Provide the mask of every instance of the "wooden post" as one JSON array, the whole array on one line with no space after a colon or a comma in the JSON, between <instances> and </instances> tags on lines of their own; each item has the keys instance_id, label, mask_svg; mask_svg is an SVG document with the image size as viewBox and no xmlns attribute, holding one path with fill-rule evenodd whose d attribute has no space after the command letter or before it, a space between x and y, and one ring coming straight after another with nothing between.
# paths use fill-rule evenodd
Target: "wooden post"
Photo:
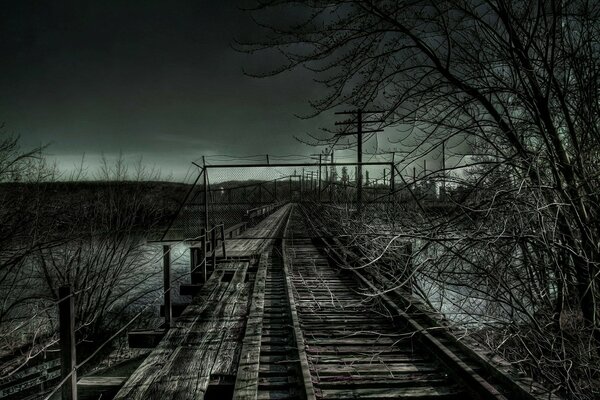
<instances>
[{"instance_id":1,"label":"wooden post","mask_svg":"<svg viewBox=\"0 0 600 400\"><path fill-rule=\"evenodd\" d=\"M445 200L446 196L446 173L445 152L445 141L446 140L442 141L442 196L440 196L442 200Z\"/></svg>"},{"instance_id":2,"label":"wooden post","mask_svg":"<svg viewBox=\"0 0 600 400\"><path fill-rule=\"evenodd\" d=\"M164 321L165 330L170 328L172 319L172 312L171 279L171 269L170 264L171 260L170 253L170 245L163 245L163 271L164 293L164 315L165 323Z\"/></svg>"},{"instance_id":3,"label":"wooden post","mask_svg":"<svg viewBox=\"0 0 600 400\"><path fill-rule=\"evenodd\" d=\"M357 113L357 160L358 164L357 169L357 194L357 212L359 217L363 216L362 215L362 147L363 143L362 120L362 110L359 109Z\"/></svg>"},{"instance_id":4,"label":"wooden post","mask_svg":"<svg viewBox=\"0 0 600 400\"><path fill-rule=\"evenodd\" d=\"M77 400L77 383L76 360L75 324L74 305L74 296L71 286L63 286L59 288L59 323L60 337L61 359L61 375L64 380L68 376L62 387L62 400Z\"/></svg>"},{"instance_id":5,"label":"wooden post","mask_svg":"<svg viewBox=\"0 0 600 400\"><path fill-rule=\"evenodd\" d=\"M392 164L390 170L390 178L389 176L390 182L390 190L392 194L393 195L395 188L395 166L396 165Z\"/></svg>"},{"instance_id":6,"label":"wooden post","mask_svg":"<svg viewBox=\"0 0 600 400\"><path fill-rule=\"evenodd\" d=\"M334 151L332 148L331 153L331 159L330 161L332 165L330 169L331 179L330 177L329 192L329 202L332 203L334 199L333 198L333 185L336 181L336 177L337 171L336 167L334 165Z\"/></svg>"},{"instance_id":7,"label":"wooden post","mask_svg":"<svg viewBox=\"0 0 600 400\"><path fill-rule=\"evenodd\" d=\"M321 202L321 172L322 156L323 155L319 154L319 161L318 180L318 201Z\"/></svg>"},{"instance_id":8,"label":"wooden post","mask_svg":"<svg viewBox=\"0 0 600 400\"><path fill-rule=\"evenodd\" d=\"M304 167L302 170L302 173L300 185L300 199L301 203L303 201L304 189Z\"/></svg>"},{"instance_id":9,"label":"wooden post","mask_svg":"<svg viewBox=\"0 0 600 400\"><path fill-rule=\"evenodd\" d=\"M207 265L207 251L208 231L204 229L203 233L202 242L202 254L203 272L203 276L204 284L208 279L208 275L207 277L208 272Z\"/></svg>"},{"instance_id":10,"label":"wooden post","mask_svg":"<svg viewBox=\"0 0 600 400\"><path fill-rule=\"evenodd\" d=\"M226 251L225 236L225 232L224 225L225 224L221 223L220 231L221 231L222 246L222 250L223 258L226 259Z\"/></svg>"},{"instance_id":11,"label":"wooden post","mask_svg":"<svg viewBox=\"0 0 600 400\"><path fill-rule=\"evenodd\" d=\"M190 262L191 284L195 284L199 283L197 279L196 278L198 273L196 269L200 264L199 259L200 261L200 249L196 247L191 247L189 248L190 252Z\"/></svg>"}]
</instances>

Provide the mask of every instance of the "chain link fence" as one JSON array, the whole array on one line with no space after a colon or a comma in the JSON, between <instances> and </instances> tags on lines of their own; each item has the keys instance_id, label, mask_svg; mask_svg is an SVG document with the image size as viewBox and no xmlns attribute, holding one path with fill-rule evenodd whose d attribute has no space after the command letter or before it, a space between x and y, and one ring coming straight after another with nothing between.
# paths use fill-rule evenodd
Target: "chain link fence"
<instances>
[{"instance_id":1,"label":"chain link fence","mask_svg":"<svg viewBox=\"0 0 600 400\"><path fill-rule=\"evenodd\" d=\"M269 206L293 202L314 202L342 209L352 213L361 208L364 213L385 211L389 210L395 181L391 163L383 162L361 163L345 163L247 164L208 165L201 167L198 176L191 186L176 216L163 236L161 240L188 240L192 241L201 237L205 228L223 224L226 230L234 230L238 224L253 224L264 214L262 210ZM360 181L362 175L362 202L357 204ZM362 167L362 174L358 175Z\"/></svg>"}]
</instances>

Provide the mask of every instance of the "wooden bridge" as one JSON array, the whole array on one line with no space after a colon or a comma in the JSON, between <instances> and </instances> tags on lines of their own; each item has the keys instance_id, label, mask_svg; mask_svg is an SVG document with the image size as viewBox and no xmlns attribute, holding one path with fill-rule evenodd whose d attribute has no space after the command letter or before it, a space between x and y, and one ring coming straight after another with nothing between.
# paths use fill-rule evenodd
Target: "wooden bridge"
<instances>
[{"instance_id":1,"label":"wooden bridge","mask_svg":"<svg viewBox=\"0 0 600 400\"><path fill-rule=\"evenodd\" d=\"M395 398L428 399L529 399L553 398L529 382L518 379L503 365L457 339L438 316L429 312L408 292L398 289L376 297L364 295L365 290L374 290L379 283L361 270L349 268L356 255L346 248L301 205L288 203L261 212L262 220L233 239L225 239L205 261L206 270L196 282L193 301L177 316L168 320L168 327L152 340L132 340L155 348L130 377L82 378L77 386L86 388L87 398L140 399L368 399Z\"/></svg>"}]
</instances>

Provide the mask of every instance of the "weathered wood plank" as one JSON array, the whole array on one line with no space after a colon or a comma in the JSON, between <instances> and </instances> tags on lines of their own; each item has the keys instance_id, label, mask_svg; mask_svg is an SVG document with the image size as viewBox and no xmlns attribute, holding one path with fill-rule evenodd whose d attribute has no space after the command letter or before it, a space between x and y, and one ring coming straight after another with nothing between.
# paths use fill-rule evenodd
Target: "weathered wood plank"
<instances>
[{"instance_id":1,"label":"weathered wood plank","mask_svg":"<svg viewBox=\"0 0 600 400\"><path fill-rule=\"evenodd\" d=\"M260 361L261 340L263 324L264 301L265 285L267 270L268 253L263 253L260 259L258 269L256 275L252 296L252 300L245 332L238 371L237 373L233 398L240 400L255 400L257 397L258 381Z\"/></svg>"},{"instance_id":2,"label":"weathered wood plank","mask_svg":"<svg viewBox=\"0 0 600 400\"><path fill-rule=\"evenodd\" d=\"M265 247L268 245L269 241L264 239L266 237L271 237L276 231L283 218L290 209L291 205L288 204L281 207L263 220L253 227L248 229L244 233L244 238L230 240L226 240L226 251L227 257L246 257L262 253ZM222 257L222 253L221 249L217 249L217 257Z\"/></svg>"},{"instance_id":3,"label":"weathered wood plank","mask_svg":"<svg viewBox=\"0 0 600 400\"><path fill-rule=\"evenodd\" d=\"M461 388L454 386L446 386L434 387L429 386L425 387L410 387L362 388L327 389L322 391L323 399L393 399L402 398L425 399L432 399L437 398L441 399L448 398L455 398L462 393Z\"/></svg>"},{"instance_id":4,"label":"weathered wood plank","mask_svg":"<svg viewBox=\"0 0 600 400\"><path fill-rule=\"evenodd\" d=\"M300 324L300 320L296 308L295 299L293 293L293 287L290 270L288 263L288 256L286 250L286 242L282 241L281 247L284 273L285 277L285 287L290 309L294 335L301 367L301 371L303 387L305 394L307 400L311 400L316 398L315 392L311 376L310 369L306 352L306 346L304 342L304 338ZM286 232L289 224L289 219L286 225Z\"/></svg>"},{"instance_id":5,"label":"weathered wood plank","mask_svg":"<svg viewBox=\"0 0 600 400\"><path fill-rule=\"evenodd\" d=\"M239 322L241 315L233 315L238 303L242 304L247 303L248 292L241 290L248 265L248 262L219 263L217 270L202 288L199 294L178 319L174 321L173 326L167 333L157 347L134 373L119 392L115 399L182 398L201 398L209 382L211 372L228 327L235 321ZM235 270L234 276L231 282L223 282L222 278L224 269Z\"/></svg>"}]
</instances>

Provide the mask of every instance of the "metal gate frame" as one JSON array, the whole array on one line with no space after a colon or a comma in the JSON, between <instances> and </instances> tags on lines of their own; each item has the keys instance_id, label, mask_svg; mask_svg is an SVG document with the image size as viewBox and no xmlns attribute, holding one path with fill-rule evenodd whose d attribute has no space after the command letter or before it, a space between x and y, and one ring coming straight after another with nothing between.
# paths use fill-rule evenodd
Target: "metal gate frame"
<instances>
[{"instance_id":1,"label":"metal gate frame","mask_svg":"<svg viewBox=\"0 0 600 400\"><path fill-rule=\"evenodd\" d=\"M395 187L395 177L397 170L393 162L307 162L283 163L260 163L238 164L200 164L193 162L192 164L198 167L199 171L198 175L190 188L172 220L159 241L164 241L174 222L179 217L184 206L190 203L192 193L201 186L202 208L202 224L204 232L209 232L210 228L210 222L209 207L210 203L209 196L210 192L215 192L210 187L211 184L209 178L210 170L268 168L304 168L308 167L318 169L318 196L310 200L321 202L321 195L323 190L336 183L325 181L329 184L325 187L321 187L323 180L322 168L332 168L354 166L358 167L373 166L388 167L390 172L389 177L389 194L394 193ZM362 178L356 179L356 200L357 210L360 214L363 204L363 187ZM300 202L306 201L303 195L303 177L298 175L291 175L282 179L297 177L301 195ZM248 187L256 186L258 185L248 185ZM269 180L265 182L276 181L274 180ZM290 201L292 200L290 192Z\"/></svg>"}]
</instances>

